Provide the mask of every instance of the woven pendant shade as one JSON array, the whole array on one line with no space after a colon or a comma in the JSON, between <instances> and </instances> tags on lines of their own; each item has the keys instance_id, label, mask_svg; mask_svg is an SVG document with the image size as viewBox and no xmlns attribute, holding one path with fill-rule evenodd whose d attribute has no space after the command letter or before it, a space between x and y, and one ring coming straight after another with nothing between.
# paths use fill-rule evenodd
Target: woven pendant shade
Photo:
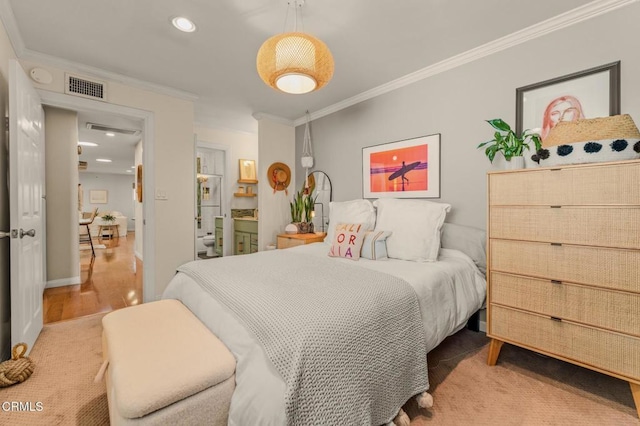
<instances>
[{"instance_id":1,"label":"woven pendant shade","mask_svg":"<svg viewBox=\"0 0 640 426\"><path fill-rule=\"evenodd\" d=\"M268 85L276 89L287 93L298 94L307 93L321 88L329 82L333 75L334 69L334 61L331 53L325 44L320 40L308 34L300 32L290 32L274 36L265 41L257 53L257 70L262 80Z\"/></svg>"}]
</instances>

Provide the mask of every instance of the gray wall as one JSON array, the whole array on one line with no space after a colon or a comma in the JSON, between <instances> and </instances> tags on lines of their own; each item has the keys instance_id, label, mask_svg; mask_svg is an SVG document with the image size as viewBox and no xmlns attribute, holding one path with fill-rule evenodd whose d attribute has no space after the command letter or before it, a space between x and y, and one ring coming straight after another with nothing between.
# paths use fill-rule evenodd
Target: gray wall
<instances>
[{"instance_id":1,"label":"gray wall","mask_svg":"<svg viewBox=\"0 0 640 426\"><path fill-rule=\"evenodd\" d=\"M99 173L81 172L79 175L79 181L82 185L83 193L83 211L89 212L97 207L99 216L108 211L118 211L127 217L127 229L131 231L135 231L135 220L133 190L132 186L135 180L135 174L115 174ZM107 204L90 204L90 190L97 190L108 190Z\"/></svg>"},{"instance_id":2,"label":"gray wall","mask_svg":"<svg viewBox=\"0 0 640 426\"><path fill-rule=\"evenodd\" d=\"M78 222L77 197L78 173L77 169L78 161L77 147L78 137L77 112L63 109L45 106L45 154L46 216L47 236L46 240L47 266L47 281L61 283L70 279L77 281L80 275L78 240L79 227ZM70 280L67 284L76 284Z\"/></svg>"},{"instance_id":3,"label":"gray wall","mask_svg":"<svg viewBox=\"0 0 640 426\"><path fill-rule=\"evenodd\" d=\"M515 127L515 90L519 87L620 60L622 72L621 91L621 112L630 114L640 126L640 37L636 26L640 15L640 3L631 5L511 48L355 105L312 122L311 129L316 169L325 171L332 181L334 200L341 201L362 197L362 147L437 133L441 133L441 200L453 206L447 221L486 229L486 173L492 167L482 151L475 149L478 143L491 139L493 129L483 120L501 117ZM304 127L296 127L296 187L300 187L304 174L300 164Z\"/></svg>"}]
</instances>

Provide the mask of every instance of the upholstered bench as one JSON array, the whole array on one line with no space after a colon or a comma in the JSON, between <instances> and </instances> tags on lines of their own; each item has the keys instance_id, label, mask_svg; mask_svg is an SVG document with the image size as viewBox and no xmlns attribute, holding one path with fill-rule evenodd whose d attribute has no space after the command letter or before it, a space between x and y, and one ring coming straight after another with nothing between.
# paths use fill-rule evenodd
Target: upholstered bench
<instances>
[{"instance_id":1,"label":"upholstered bench","mask_svg":"<svg viewBox=\"0 0 640 426\"><path fill-rule=\"evenodd\" d=\"M235 387L235 361L233 356L219 339L208 330L205 325L180 302L175 300L162 300L115 311L103 317L103 356L105 360L108 404L111 425L205 424L210 425L226 425L231 397Z\"/></svg>"}]
</instances>

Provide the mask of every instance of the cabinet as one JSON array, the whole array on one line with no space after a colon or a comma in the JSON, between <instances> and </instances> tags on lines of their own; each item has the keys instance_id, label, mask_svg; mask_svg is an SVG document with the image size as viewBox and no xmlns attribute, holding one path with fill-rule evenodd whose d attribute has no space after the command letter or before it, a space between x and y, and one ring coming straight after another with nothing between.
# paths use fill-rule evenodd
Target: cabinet
<instances>
[{"instance_id":1,"label":"cabinet","mask_svg":"<svg viewBox=\"0 0 640 426\"><path fill-rule=\"evenodd\" d=\"M218 255L221 256L223 255L223 217L215 217L215 234L216 243L215 250Z\"/></svg>"},{"instance_id":2,"label":"cabinet","mask_svg":"<svg viewBox=\"0 0 640 426\"><path fill-rule=\"evenodd\" d=\"M309 234L281 234L277 236L277 248L282 249L317 242L323 242L326 236L326 233L311 233Z\"/></svg>"},{"instance_id":3,"label":"cabinet","mask_svg":"<svg viewBox=\"0 0 640 426\"><path fill-rule=\"evenodd\" d=\"M254 253L258 251L258 220L252 220L234 219L234 254L238 255L245 254Z\"/></svg>"},{"instance_id":4,"label":"cabinet","mask_svg":"<svg viewBox=\"0 0 640 426\"><path fill-rule=\"evenodd\" d=\"M504 342L520 346L628 381L640 416L640 161L627 161L511 171L492 172L488 174L489 206L488 231L488 336L492 339L487 363L494 366Z\"/></svg>"}]
</instances>

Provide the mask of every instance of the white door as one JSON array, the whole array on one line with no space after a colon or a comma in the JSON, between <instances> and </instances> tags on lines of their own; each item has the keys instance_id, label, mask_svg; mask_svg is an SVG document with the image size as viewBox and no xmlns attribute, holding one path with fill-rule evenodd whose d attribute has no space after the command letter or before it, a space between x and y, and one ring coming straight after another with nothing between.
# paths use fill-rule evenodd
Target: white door
<instances>
[{"instance_id":1,"label":"white door","mask_svg":"<svg viewBox=\"0 0 640 426\"><path fill-rule=\"evenodd\" d=\"M44 252L44 199L44 114L40 99L25 73L17 61L11 60L10 64L9 81L9 130L10 134L9 165L10 220L11 234L11 345L24 341L31 350L43 326Z\"/></svg>"}]
</instances>

